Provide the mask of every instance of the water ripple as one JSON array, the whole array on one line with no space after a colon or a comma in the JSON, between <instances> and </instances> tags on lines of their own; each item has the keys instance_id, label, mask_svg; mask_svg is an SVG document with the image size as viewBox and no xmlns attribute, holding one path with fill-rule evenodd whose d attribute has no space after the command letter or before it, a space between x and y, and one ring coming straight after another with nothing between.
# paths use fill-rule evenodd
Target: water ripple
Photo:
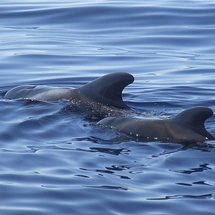
<instances>
[{"instance_id":1,"label":"water ripple","mask_svg":"<svg viewBox=\"0 0 215 215\"><path fill-rule=\"evenodd\" d=\"M208 141L191 146L183 146L179 144L156 142L144 142L95 125L99 119L108 116L118 116L133 115L167 118L175 115L188 107L200 105L208 106L215 110L214 96L215 72L215 51L213 45L215 41L215 6L212 0L200 1L196 0L188 1L157 0L149 1L136 0L132 1L121 0L115 1L98 0L82 1L62 1L38 0L33 2L17 0L2 0L0 7L0 30L1 34L0 79L0 191L0 210L1 214L135 214L185 214L210 215L214 214L215 184L214 141ZM124 71L133 74L136 80L123 91L123 100L135 110L128 112L95 105L81 105L67 101L51 102L41 102L26 100L7 100L3 97L9 89L18 85L31 84L78 88L105 74ZM208 130L215 135L214 116L204 123Z\"/></svg>"}]
</instances>

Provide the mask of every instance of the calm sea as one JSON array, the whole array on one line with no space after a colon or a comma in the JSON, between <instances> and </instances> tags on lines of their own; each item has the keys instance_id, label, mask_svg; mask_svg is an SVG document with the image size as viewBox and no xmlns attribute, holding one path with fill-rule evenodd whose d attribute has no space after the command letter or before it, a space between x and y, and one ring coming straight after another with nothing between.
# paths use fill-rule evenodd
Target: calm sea
<instances>
[{"instance_id":1,"label":"calm sea","mask_svg":"<svg viewBox=\"0 0 215 215\"><path fill-rule=\"evenodd\" d=\"M24 100L6 100L3 95L12 87L24 84L79 87L103 75L115 72L129 72L135 77L135 82L127 87L123 92L123 98L130 107L141 112L155 116L170 117L187 108L198 105L208 106L215 111L215 0L151 0L119 0L115 1L101 0L65 0L61 1L39 0L32 1L22 0L2 0L0 4L0 176L0 213L6 215L41 214L102 215L143 215L180 215L184 214L207 215L215 215L215 142L197 143L194 147L184 148L180 144L156 142L140 142L132 140L117 132L100 128L95 125L98 119L79 107L67 101L51 102L35 102ZM207 130L215 136L215 116L205 122Z\"/></svg>"}]
</instances>

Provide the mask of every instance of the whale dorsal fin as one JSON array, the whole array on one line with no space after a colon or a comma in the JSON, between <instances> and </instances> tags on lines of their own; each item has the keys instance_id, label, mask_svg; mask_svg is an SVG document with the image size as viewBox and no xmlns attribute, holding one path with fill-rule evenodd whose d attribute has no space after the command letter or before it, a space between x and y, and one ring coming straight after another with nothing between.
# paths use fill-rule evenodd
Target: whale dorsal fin
<instances>
[{"instance_id":1,"label":"whale dorsal fin","mask_svg":"<svg viewBox=\"0 0 215 215\"><path fill-rule=\"evenodd\" d=\"M183 111L171 119L171 121L176 122L182 124L188 128L192 129L192 130L201 135L208 138L208 139L213 140L215 139L205 128L204 124L205 120L212 116L213 116L213 112L210 108L202 106L196 106L198 107L193 107Z\"/></svg>"},{"instance_id":2,"label":"whale dorsal fin","mask_svg":"<svg viewBox=\"0 0 215 215\"><path fill-rule=\"evenodd\" d=\"M90 101L101 103L107 105L113 106L119 108L128 108L128 106L123 102L122 97L122 92L123 90L126 86L134 81L134 77L130 74L121 72L117 73L114 73L103 76L99 78L94 81L87 84L82 87L81 86L78 90L81 95L85 97L85 100Z\"/></svg>"}]
</instances>

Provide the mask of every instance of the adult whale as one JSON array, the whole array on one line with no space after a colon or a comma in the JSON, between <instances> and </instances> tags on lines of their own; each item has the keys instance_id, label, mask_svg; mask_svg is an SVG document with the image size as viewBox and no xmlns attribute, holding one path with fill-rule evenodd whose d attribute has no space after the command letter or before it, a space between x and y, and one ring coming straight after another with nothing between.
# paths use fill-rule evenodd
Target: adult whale
<instances>
[{"instance_id":1,"label":"adult whale","mask_svg":"<svg viewBox=\"0 0 215 215\"><path fill-rule=\"evenodd\" d=\"M122 101L122 91L126 86L134 81L134 77L128 73L118 72L119 73L114 73L103 76L77 89L71 88L64 88L44 86L40 86L28 85L20 86L13 88L6 93L4 97L7 99L25 99L45 101L57 101L63 99L68 99L68 100L72 99L84 102L94 102L119 108L123 109L129 107Z\"/></svg>"},{"instance_id":2,"label":"adult whale","mask_svg":"<svg viewBox=\"0 0 215 215\"><path fill-rule=\"evenodd\" d=\"M132 117L109 117L105 118L98 122L99 125L104 125L109 126L125 133L136 137L142 140L152 141L156 140L167 141L182 143L189 142L193 143L200 142L204 142L206 139L213 140L215 139L210 133L208 133L204 126L205 120L213 115L213 111L210 108L201 106L196 106L198 107L193 107L183 111L174 117L169 119L163 119L165 120L157 119L140 118Z\"/></svg>"}]
</instances>

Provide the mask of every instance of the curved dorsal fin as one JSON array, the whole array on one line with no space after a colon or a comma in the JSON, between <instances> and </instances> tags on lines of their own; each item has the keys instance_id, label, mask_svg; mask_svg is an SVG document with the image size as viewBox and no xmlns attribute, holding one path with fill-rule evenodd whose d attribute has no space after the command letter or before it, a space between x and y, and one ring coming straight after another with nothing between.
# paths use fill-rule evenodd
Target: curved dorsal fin
<instances>
[{"instance_id":1,"label":"curved dorsal fin","mask_svg":"<svg viewBox=\"0 0 215 215\"><path fill-rule=\"evenodd\" d=\"M119 108L128 108L128 106L123 102L122 97L122 92L123 90L126 86L134 81L134 77L130 74L121 72L117 73L114 73L103 76L79 88L78 90L82 96L84 96L86 101L92 101L112 106Z\"/></svg>"},{"instance_id":2,"label":"curved dorsal fin","mask_svg":"<svg viewBox=\"0 0 215 215\"><path fill-rule=\"evenodd\" d=\"M196 106L198 107L193 107L186 110L185 110L174 117L170 120L172 121L183 124L185 126L195 131L195 132L204 136L211 140L214 140L215 138L209 133L207 131L204 126L204 123L206 119L212 116L213 116L213 112L210 108L202 106Z\"/></svg>"}]
</instances>

